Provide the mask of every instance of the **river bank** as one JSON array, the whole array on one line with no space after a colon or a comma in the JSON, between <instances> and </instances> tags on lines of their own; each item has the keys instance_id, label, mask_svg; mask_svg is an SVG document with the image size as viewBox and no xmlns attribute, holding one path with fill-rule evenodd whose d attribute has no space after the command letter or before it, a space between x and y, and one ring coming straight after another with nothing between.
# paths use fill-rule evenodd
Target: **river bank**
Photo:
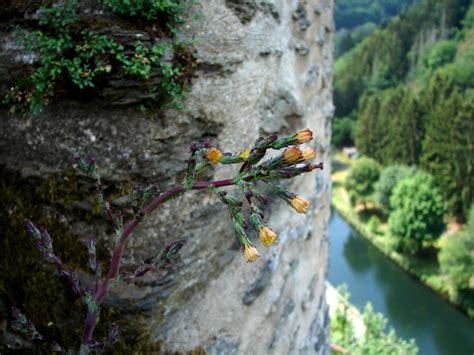
<instances>
[{"instance_id":1,"label":"river bank","mask_svg":"<svg viewBox=\"0 0 474 355\"><path fill-rule=\"evenodd\" d=\"M369 301L375 312L382 313L388 321L386 330L393 327L399 337L405 340L415 339L420 355L472 355L474 351L474 322L458 309L443 299L389 259L371 243L352 228L334 208L331 215L329 230L330 239L329 266L327 281L336 286L345 284L350 294L350 303L362 311ZM334 339L339 345L343 344Z\"/></svg>"},{"instance_id":2,"label":"river bank","mask_svg":"<svg viewBox=\"0 0 474 355\"><path fill-rule=\"evenodd\" d=\"M332 176L333 185L332 190L332 205L339 213L346 222L363 238L369 242L389 259L439 295L441 297L460 309L472 319L474 319L474 310L449 288L449 283L445 275L440 274L437 258L437 246L444 242L443 236L438 242L439 244L430 249L422 256L414 256L406 255L396 252L392 247L393 243L393 239L388 232L388 227L386 223L382 223L376 227L376 231L370 226L369 221L374 209L369 208L362 210L351 206L349 195L344 186L344 182L353 161L339 154L332 158L335 163Z\"/></svg>"}]
</instances>

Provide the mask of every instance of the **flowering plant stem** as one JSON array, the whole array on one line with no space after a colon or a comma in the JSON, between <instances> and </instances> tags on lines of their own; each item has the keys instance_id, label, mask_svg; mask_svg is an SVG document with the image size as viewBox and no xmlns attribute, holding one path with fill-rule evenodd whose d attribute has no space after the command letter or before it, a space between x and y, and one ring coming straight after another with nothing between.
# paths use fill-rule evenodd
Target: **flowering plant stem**
<instances>
[{"instance_id":1,"label":"flowering plant stem","mask_svg":"<svg viewBox=\"0 0 474 355\"><path fill-rule=\"evenodd\" d=\"M123 231L120 241L114 250L107 276L97 289L94 296L94 300L97 307L98 308L107 294L109 289L110 280L115 279L118 275L122 256L126 241L136 227L140 224L140 220L135 218L127 224ZM160 205L172 198L182 193L186 192L182 185L178 185L161 194L153 199L143 210L146 215L151 213ZM93 332L97 321L97 315L95 311L88 310L86 317L85 325L82 337L82 344L88 344L92 339ZM224 180L196 182L192 187L192 190L201 190L206 189L212 186L217 187L221 187L234 185L233 179L224 179ZM114 225L116 224L113 216L109 215Z\"/></svg>"},{"instance_id":2,"label":"flowering plant stem","mask_svg":"<svg viewBox=\"0 0 474 355\"><path fill-rule=\"evenodd\" d=\"M147 273L167 266L184 245L184 241L177 241L167 246L149 262L143 263L131 274L127 272L120 273L120 266L127 240L139 224L159 206L173 198L188 191L209 189L228 207L236 236L241 245L246 262L254 262L261 256L247 234L250 226L254 229L265 247L271 246L277 240L277 234L265 224L263 212L256 203L266 204L268 200L257 188L257 181L266 182L276 194L298 213L307 213L310 202L278 185L270 184L275 179L290 179L317 169L323 169L322 163L316 165L308 163L316 154L313 148L307 148L302 152L298 146L311 140L313 134L309 129L305 129L292 136L281 138L274 135L265 138L260 136L251 149L246 149L239 154L223 153L208 143L192 144L190 148L191 157L188 161L187 174L182 183L160 194L157 185L151 185L147 187L134 186L131 197L131 205L134 215L133 219L124 226L122 214L114 215L104 193L104 189L94 158L87 162L79 157L75 157L76 169L95 180L96 196L114 230L117 239L112 255L109 268L104 278L101 278L101 264L97 260L94 239L88 242L89 266L95 274L95 287L90 289L80 284L77 270L66 267L54 253L51 239L47 231L38 229L31 221L26 220L26 227L36 241L36 246L46 260L54 264L87 306L86 318L79 351L79 355L85 355L91 352L100 352L115 342L118 336L118 327L113 323L107 337L101 343L93 338L94 330L98 322L101 305L108 293L112 283L123 281L127 282L143 276ZM231 179L208 181L196 181L196 174L202 170L218 163L223 165L232 164L242 164L238 173ZM38 340L45 339L18 309L14 309L15 328ZM245 220L242 210L243 202L238 198L218 189L227 186L236 186L243 192L251 212L250 223ZM269 149L278 150L285 149L281 155L261 162ZM66 354L70 352L55 342L50 342L50 350Z\"/></svg>"}]
</instances>

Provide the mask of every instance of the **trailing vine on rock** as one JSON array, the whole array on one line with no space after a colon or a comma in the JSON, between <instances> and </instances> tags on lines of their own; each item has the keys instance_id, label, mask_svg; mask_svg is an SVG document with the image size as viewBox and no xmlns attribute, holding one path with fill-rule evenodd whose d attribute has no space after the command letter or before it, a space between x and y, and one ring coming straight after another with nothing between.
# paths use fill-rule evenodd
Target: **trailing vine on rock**
<instances>
[{"instance_id":1,"label":"trailing vine on rock","mask_svg":"<svg viewBox=\"0 0 474 355\"><path fill-rule=\"evenodd\" d=\"M148 82L152 76L159 77L149 88L150 93L140 106L141 110L152 103L161 106L166 105L183 109L183 102L189 77L187 66L193 66L194 56L176 56L186 50L192 53L191 47L178 39L176 26L182 22L181 14L186 7L186 1L171 0L151 1L135 1L103 0L101 1L119 15L145 22L163 20L166 24L164 32L168 38L155 38L149 43L138 39L133 43L120 43L109 35L100 34L101 30L91 29L85 20L79 16L79 2L75 0L66 0L47 7L42 7L37 11L39 18L33 30L18 27L14 32L14 36L19 44L27 51L33 55L34 70L16 83L2 101L13 112L27 112L38 113L51 102L75 90L93 96L97 94L99 85L113 76L122 75L141 81ZM183 64L183 57L189 62Z\"/></svg>"}]
</instances>

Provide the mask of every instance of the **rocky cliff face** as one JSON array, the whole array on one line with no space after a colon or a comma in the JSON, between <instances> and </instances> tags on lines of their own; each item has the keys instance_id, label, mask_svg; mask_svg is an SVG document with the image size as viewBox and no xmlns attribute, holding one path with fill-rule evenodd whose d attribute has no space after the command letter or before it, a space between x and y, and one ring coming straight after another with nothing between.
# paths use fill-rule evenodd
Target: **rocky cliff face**
<instances>
[{"instance_id":1,"label":"rocky cliff face","mask_svg":"<svg viewBox=\"0 0 474 355\"><path fill-rule=\"evenodd\" d=\"M307 126L315 132L314 148L325 165L323 172L296 179L290 189L312 201L311 210L306 216L297 215L279 200L272 198L268 224L279 234L278 245L261 251L260 262L246 264L236 244L228 214L217 200L206 192L191 192L163 206L138 229L128 245L124 263L129 266L159 251L162 246L176 239L186 239L187 243L174 272L151 275L138 284L117 286L106 304L126 310L131 323L140 313L140 326L148 329L148 342L161 344L160 350L187 352L200 347L211 354L247 354L328 353L328 316L324 293L327 253L330 188L330 121L333 113L332 96L332 18L333 2L329 0L288 1L284 0L206 0L192 6L182 35L193 39L197 54L197 63L184 112L169 110L163 113L140 113L134 108L118 108L97 100L90 102L63 100L48 106L40 115L24 117L15 116L3 111L0 123L0 162L4 175L14 175L23 184L42 186L54 176L61 182L72 180L62 177L74 154L95 154L109 190L115 193L133 182L157 182L163 190L182 181L186 166L187 152L192 142L207 138L227 151L237 152L251 145L260 134L290 134ZM109 244L107 225L90 217L87 223L80 219L90 211L90 204L76 201L67 203L59 195L52 198L55 208L44 209L80 241L94 232L104 247ZM8 31L4 25L0 71L7 78L11 67L25 59L16 55ZM230 170L217 168L210 174L217 179L229 176ZM77 190L87 191L88 185L79 178ZM3 307L11 302L10 296L2 298ZM23 295L41 291L24 288ZM114 200L114 207L121 206L123 199ZM51 233L55 240L62 237Z\"/></svg>"}]
</instances>

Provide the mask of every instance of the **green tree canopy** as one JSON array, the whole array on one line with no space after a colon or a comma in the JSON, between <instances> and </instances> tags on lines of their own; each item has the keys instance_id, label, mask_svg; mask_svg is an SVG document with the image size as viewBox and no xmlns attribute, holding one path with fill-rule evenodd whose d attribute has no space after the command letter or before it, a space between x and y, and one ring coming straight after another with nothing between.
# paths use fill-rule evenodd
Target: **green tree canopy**
<instances>
[{"instance_id":1,"label":"green tree canopy","mask_svg":"<svg viewBox=\"0 0 474 355\"><path fill-rule=\"evenodd\" d=\"M439 253L439 261L442 272L450 276L456 287L460 289L465 289L469 288L469 280L474 277L474 236L465 231L463 231L449 236L444 246Z\"/></svg>"},{"instance_id":2,"label":"green tree canopy","mask_svg":"<svg viewBox=\"0 0 474 355\"><path fill-rule=\"evenodd\" d=\"M402 165L392 165L384 168L381 172L380 177L375 186L375 200L377 204L384 212L388 214L391 209L390 204L390 199L392 195L393 190L398 183L405 178L413 176L417 172L416 168Z\"/></svg>"},{"instance_id":3,"label":"green tree canopy","mask_svg":"<svg viewBox=\"0 0 474 355\"><path fill-rule=\"evenodd\" d=\"M375 95L366 95L360 100L362 101L361 105L362 109L359 115L355 129L355 142L357 149L360 153L369 157L375 157L380 143L384 138L383 132L384 128L379 121L379 115L381 103L379 96L374 94Z\"/></svg>"},{"instance_id":4,"label":"green tree canopy","mask_svg":"<svg viewBox=\"0 0 474 355\"><path fill-rule=\"evenodd\" d=\"M396 185L389 203L393 209L389 217L389 227L390 233L398 239L397 246L398 250L412 254L417 253L423 246L423 242L431 242L437 239L446 227L443 219L445 211L445 204L431 176L424 173L418 173L411 177L408 177L402 180Z\"/></svg>"},{"instance_id":5,"label":"green tree canopy","mask_svg":"<svg viewBox=\"0 0 474 355\"><path fill-rule=\"evenodd\" d=\"M434 176L435 180L447 202L449 212L460 219L464 219L472 202L474 190L474 98L465 98L457 88L450 93L444 92L449 96L437 101L428 118L425 136L423 142L423 152L421 160L421 166ZM435 96L442 96L440 93Z\"/></svg>"},{"instance_id":6,"label":"green tree canopy","mask_svg":"<svg viewBox=\"0 0 474 355\"><path fill-rule=\"evenodd\" d=\"M340 295L339 302L339 306L331 320L331 334L332 342L341 346L349 350L351 354L358 355L390 355L395 354L414 355L419 352L414 340L407 341L397 336L393 328L390 328L387 333L387 319L380 313L374 312L372 305L367 302L362 314L362 319L366 330L362 336L356 337L355 328L349 316L350 313L349 294L345 285L338 287L338 291Z\"/></svg>"},{"instance_id":7,"label":"green tree canopy","mask_svg":"<svg viewBox=\"0 0 474 355\"><path fill-rule=\"evenodd\" d=\"M442 272L450 276L455 286L460 289L465 289L469 288L471 279L474 279L474 205L472 205L470 211L466 230L457 233L449 236L444 246L441 250L438 257L441 269Z\"/></svg>"},{"instance_id":8,"label":"green tree canopy","mask_svg":"<svg viewBox=\"0 0 474 355\"><path fill-rule=\"evenodd\" d=\"M374 185L378 180L380 172L380 165L374 160L369 158L363 157L358 160L351 170L346 180L346 187L349 191L351 195L351 200L354 202L361 201L365 204L370 198L374 191Z\"/></svg>"}]
</instances>

